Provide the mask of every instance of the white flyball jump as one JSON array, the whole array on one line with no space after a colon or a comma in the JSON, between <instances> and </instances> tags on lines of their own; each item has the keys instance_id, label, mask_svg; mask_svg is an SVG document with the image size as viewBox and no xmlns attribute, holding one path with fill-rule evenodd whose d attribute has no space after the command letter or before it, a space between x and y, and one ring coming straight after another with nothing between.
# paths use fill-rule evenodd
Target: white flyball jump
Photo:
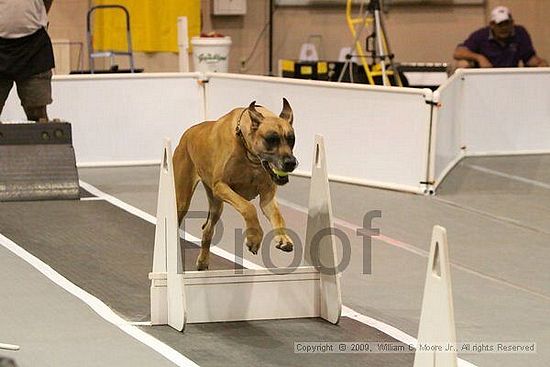
<instances>
[{"instance_id":1,"label":"white flyball jump","mask_svg":"<svg viewBox=\"0 0 550 367\"><path fill-rule=\"evenodd\" d=\"M421 314L417 343L417 350L415 354L414 367L457 367L456 336L451 282L449 254L446 229L440 226L434 226L432 236ZM436 351L432 347L444 347L451 346L451 350Z\"/></svg>"},{"instance_id":2,"label":"white flyball jump","mask_svg":"<svg viewBox=\"0 0 550 367\"><path fill-rule=\"evenodd\" d=\"M165 141L160 175L153 269L149 276L151 280L151 325L168 325L182 332L187 323L195 323L320 317L334 324L338 323L342 308L341 292L335 245L331 235L321 235L333 226L331 202L323 138L316 135L315 141L305 245L303 250L305 266L295 268L214 270L208 271L184 271L176 209L176 200L170 140ZM450 268L446 230L436 225L433 230L418 337L418 345L456 345L456 337L451 287ZM457 367L457 352L416 351L413 367ZM312 246L317 248L313 253L319 258L313 260L309 254Z\"/></svg>"},{"instance_id":3,"label":"white flyball jump","mask_svg":"<svg viewBox=\"0 0 550 367\"><path fill-rule=\"evenodd\" d=\"M182 332L187 323L280 319L320 317L334 324L338 323L342 307L339 271L334 271L337 267L336 248L331 235L318 236L319 242L315 243L317 260L305 255L306 266L294 268L214 270L210 271L184 271L177 218L174 178L170 140L165 140L160 177L153 268L149 276L151 280L151 321L153 325L168 325ZM306 239L303 252L308 255L316 234L323 233L333 227L332 212L323 138L316 135L311 182Z\"/></svg>"}]
</instances>

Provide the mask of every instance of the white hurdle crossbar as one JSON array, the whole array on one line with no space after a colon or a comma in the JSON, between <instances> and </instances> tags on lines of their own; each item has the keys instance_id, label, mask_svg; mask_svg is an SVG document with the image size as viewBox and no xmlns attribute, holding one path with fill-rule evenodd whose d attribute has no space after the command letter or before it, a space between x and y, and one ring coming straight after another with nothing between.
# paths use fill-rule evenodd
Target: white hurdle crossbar
<instances>
[{"instance_id":1,"label":"white hurdle crossbar","mask_svg":"<svg viewBox=\"0 0 550 367\"><path fill-rule=\"evenodd\" d=\"M316 135L311 183L307 229L304 254L309 254L314 239L318 258L305 257L306 266L295 268L215 270L211 271L184 271L180 245L176 209L175 190L171 148L169 140L165 141L160 177L153 268L149 276L151 280L151 321L153 325L169 325L182 332L186 323L194 323L319 317L335 324L339 322L342 307L340 277L337 267L336 248L329 231L333 223L323 138Z\"/></svg>"},{"instance_id":2,"label":"white hurdle crossbar","mask_svg":"<svg viewBox=\"0 0 550 367\"><path fill-rule=\"evenodd\" d=\"M20 347L17 345L10 344L0 343L0 349L14 351L16 351L20 350Z\"/></svg>"},{"instance_id":3,"label":"white hurdle crossbar","mask_svg":"<svg viewBox=\"0 0 550 367\"><path fill-rule=\"evenodd\" d=\"M457 367L456 336L451 282L449 254L446 229L440 226L434 226L433 230L424 291L418 336L417 342L418 344L413 367ZM443 351L433 350L431 346L443 348ZM444 350L448 346L452 346L451 350ZM425 346L424 350L420 350L419 346Z\"/></svg>"}]
</instances>

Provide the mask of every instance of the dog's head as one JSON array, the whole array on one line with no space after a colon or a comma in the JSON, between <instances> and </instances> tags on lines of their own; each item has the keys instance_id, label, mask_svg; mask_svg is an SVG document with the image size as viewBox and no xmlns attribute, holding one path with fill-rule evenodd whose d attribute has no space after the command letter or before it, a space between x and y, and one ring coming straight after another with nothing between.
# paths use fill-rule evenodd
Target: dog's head
<instances>
[{"instance_id":1,"label":"dog's head","mask_svg":"<svg viewBox=\"0 0 550 367\"><path fill-rule=\"evenodd\" d=\"M273 182L278 185L285 185L288 181L288 173L293 171L296 167L298 163L293 153L295 138L293 126L293 113L290 105L286 98L283 98L283 107L281 113L277 116L266 109L255 104L255 101L251 103L247 109L250 119L250 124L248 138L249 145L253 153L259 157L263 166L270 175Z\"/></svg>"}]
</instances>

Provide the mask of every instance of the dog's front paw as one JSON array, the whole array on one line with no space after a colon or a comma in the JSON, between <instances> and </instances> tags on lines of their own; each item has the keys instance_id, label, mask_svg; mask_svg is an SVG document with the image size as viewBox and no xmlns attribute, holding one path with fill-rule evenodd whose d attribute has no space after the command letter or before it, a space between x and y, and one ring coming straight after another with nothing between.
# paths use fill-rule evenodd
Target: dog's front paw
<instances>
[{"instance_id":1,"label":"dog's front paw","mask_svg":"<svg viewBox=\"0 0 550 367\"><path fill-rule=\"evenodd\" d=\"M253 253L255 255L257 254L261 244L263 237L263 231L261 230L250 230L247 232L249 232L246 237L246 246L248 247L249 251Z\"/></svg>"},{"instance_id":2,"label":"dog's front paw","mask_svg":"<svg viewBox=\"0 0 550 367\"><path fill-rule=\"evenodd\" d=\"M293 242L291 238L287 235L286 234L284 235L280 235L276 236L274 240L277 248L285 252L289 252L293 251Z\"/></svg>"}]
</instances>

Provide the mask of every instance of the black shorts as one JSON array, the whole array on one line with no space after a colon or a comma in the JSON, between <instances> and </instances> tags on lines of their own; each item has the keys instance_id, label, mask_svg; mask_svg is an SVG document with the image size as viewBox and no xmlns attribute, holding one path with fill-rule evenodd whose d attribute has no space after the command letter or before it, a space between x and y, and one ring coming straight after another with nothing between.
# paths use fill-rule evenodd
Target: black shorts
<instances>
[{"instance_id":1,"label":"black shorts","mask_svg":"<svg viewBox=\"0 0 550 367\"><path fill-rule=\"evenodd\" d=\"M44 28L40 28L33 34L19 38L12 39L0 38L0 79L23 80L27 79L35 75L51 69L55 67L53 52L53 48L49 36Z\"/></svg>"},{"instance_id":2,"label":"black shorts","mask_svg":"<svg viewBox=\"0 0 550 367\"><path fill-rule=\"evenodd\" d=\"M45 106L52 103L52 91L51 86L52 70L36 74L26 79L15 81L18 95L21 101L21 105L25 107L34 107ZM14 83L14 80L0 78L0 112L5 102Z\"/></svg>"},{"instance_id":3,"label":"black shorts","mask_svg":"<svg viewBox=\"0 0 550 367\"><path fill-rule=\"evenodd\" d=\"M51 93L51 82L52 74L51 70L54 66L53 50L49 36L45 28L41 28L32 34L19 38L12 39L0 38L0 112L14 83L17 85L17 90L21 103L25 107L33 107L46 106L52 102Z\"/></svg>"}]
</instances>

